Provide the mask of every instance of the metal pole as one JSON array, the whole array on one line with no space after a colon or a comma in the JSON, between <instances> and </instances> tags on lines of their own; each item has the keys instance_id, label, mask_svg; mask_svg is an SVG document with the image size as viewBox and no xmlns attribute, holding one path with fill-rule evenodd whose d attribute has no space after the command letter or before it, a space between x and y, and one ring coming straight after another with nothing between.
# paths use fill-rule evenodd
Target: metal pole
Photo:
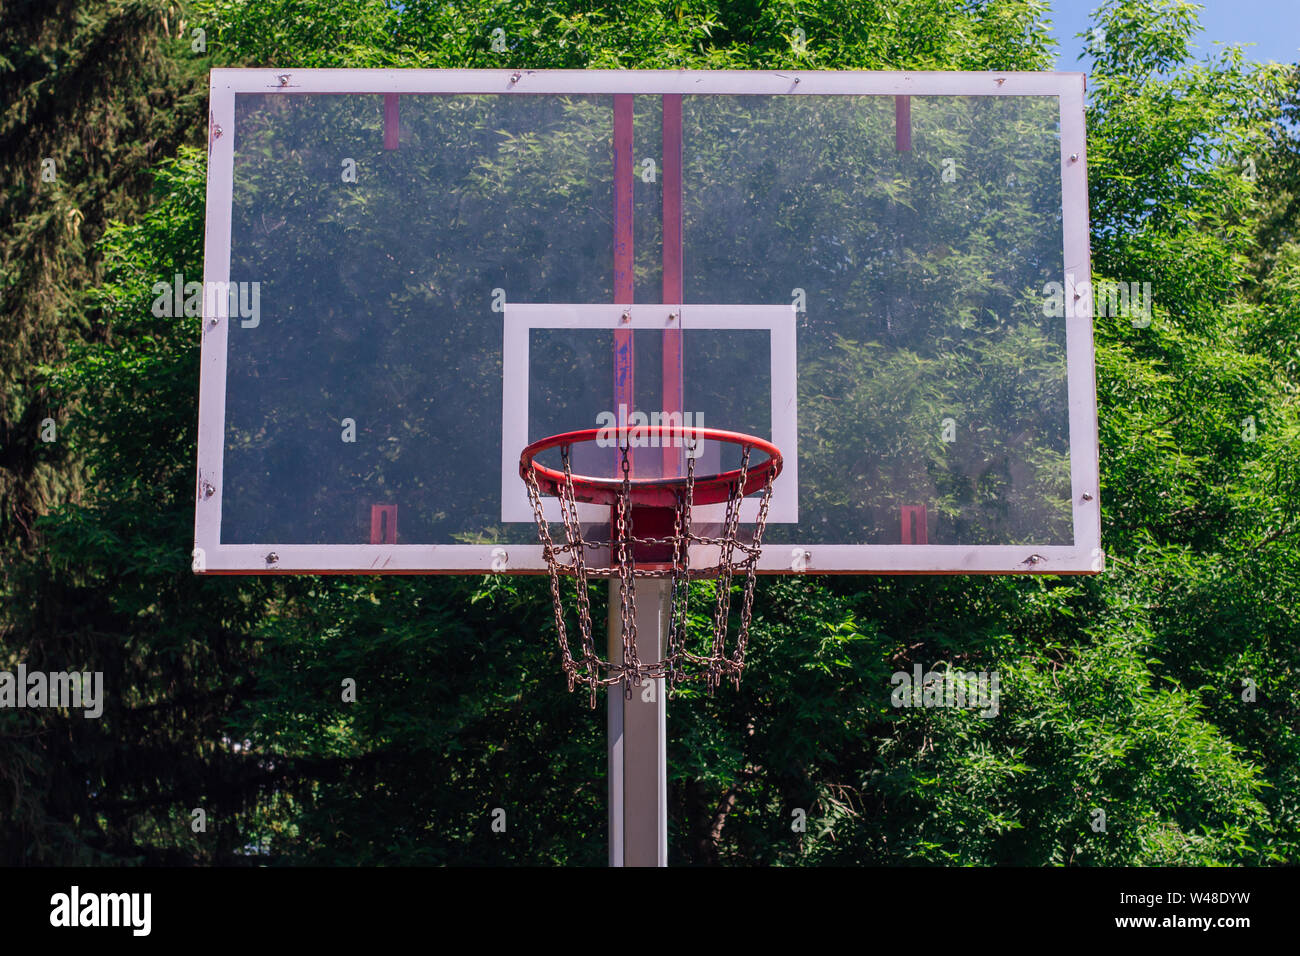
<instances>
[{"instance_id":1,"label":"metal pole","mask_svg":"<svg viewBox=\"0 0 1300 956\"><path fill-rule=\"evenodd\" d=\"M633 688L630 700L617 684L608 690L608 743L610 850L610 866L667 866L666 696L664 679L657 679ZM667 580L641 579L636 586L638 654L644 660L662 660L671 583ZM622 660L622 640L618 580L610 580L609 660Z\"/></svg>"},{"instance_id":2,"label":"metal pole","mask_svg":"<svg viewBox=\"0 0 1300 956\"><path fill-rule=\"evenodd\" d=\"M624 865L623 792L624 780L624 704L622 691L616 685L607 687L608 768L609 867L620 867ZM608 661L621 661L621 627L618 578L609 580L607 633L608 639Z\"/></svg>"}]
</instances>

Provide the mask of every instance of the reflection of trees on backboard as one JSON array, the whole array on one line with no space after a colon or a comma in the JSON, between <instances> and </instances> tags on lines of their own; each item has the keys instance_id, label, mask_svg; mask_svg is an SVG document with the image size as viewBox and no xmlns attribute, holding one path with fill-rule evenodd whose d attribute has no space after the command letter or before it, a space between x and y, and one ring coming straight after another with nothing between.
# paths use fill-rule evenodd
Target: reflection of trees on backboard
<instances>
[{"instance_id":1,"label":"reflection of trees on backboard","mask_svg":"<svg viewBox=\"0 0 1300 956\"><path fill-rule=\"evenodd\" d=\"M800 527L770 526L768 541L898 543L901 505L925 503L938 514L930 543L1067 543L1071 540L1064 324L1042 317L1041 288L1062 270L1058 105L1053 97L913 97L911 150L899 150L892 97L698 97L686 99L687 297L787 302L794 287L805 290L808 313L799 330ZM952 441L943 441L944 419L953 419Z\"/></svg>"},{"instance_id":2,"label":"reflection of trees on backboard","mask_svg":"<svg viewBox=\"0 0 1300 956\"><path fill-rule=\"evenodd\" d=\"M223 539L343 544L366 540L371 504L398 502L399 542L530 541L528 526L500 528L501 313L493 311L494 289L516 302L610 302L612 297L612 97L403 95L400 148L385 151L382 96L242 95L238 96L231 279L262 282L262 323L230 331ZM798 329L801 526L768 526L770 541L897 543L900 506L927 503L932 515L931 544L1067 543L1071 538L1063 321L1042 317L1041 287L1062 275L1058 111L1055 97L913 97L911 150L898 150L893 97L696 96L684 98L685 295L688 302L783 303L802 287L809 303ZM651 295L659 256L658 181L644 182L636 165L638 295ZM709 395L760 375L758 349L735 349L722 364L729 379L709 381ZM580 347L556 352L551 380L590 383ZM656 141L658 99L637 97L637 151ZM342 418L357 422L356 444L341 441ZM357 182L343 182L343 160L356 160Z\"/></svg>"},{"instance_id":3,"label":"reflection of trees on backboard","mask_svg":"<svg viewBox=\"0 0 1300 956\"><path fill-rule=\"evenodd\" d=\"M500 525L501 313L493 311L494 289L517 301L609 302L612 199L610 98L425 96L401 98L401 148L383 150L382 96L259 96L239 99L232 273L261 277L266 298L259 330L232 330L228 422L226 539L297 540L326 543L363 541L371 502L398 501L400 542L447 542ZM342 444L337 422L346 415L358 422L358 443ZM358 182L344 184L339 170L344 157L358 160ZM510 539L530 541L533 530L520 525Z\"/></svg>"}]
</instances>

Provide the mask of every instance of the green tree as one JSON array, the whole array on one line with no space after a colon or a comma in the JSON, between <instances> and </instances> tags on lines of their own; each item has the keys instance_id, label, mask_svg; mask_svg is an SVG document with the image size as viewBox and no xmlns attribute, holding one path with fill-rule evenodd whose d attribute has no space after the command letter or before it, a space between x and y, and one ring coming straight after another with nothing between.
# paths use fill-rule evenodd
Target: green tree
<instances>
[{"instance_id":1,"label":"green tree","mask_svg":"<svg viewBox=\"0 0 1300 956\"><path fill-rule=\"evenodd\" d=\"M200 141L205 113L200 85L207 57L192 51L179 4L155 0L48 0L6 4L0 15L0 156L4 157L3 187L0 191L0 435L0 594L4 593L5 551L31 545L34 518L54 503L79 494L83 484L80 464L68 456L68 443L42 441L43 423L51 418L59 431L66 427L68 410L54 403L35 372L40 364L61 358L68 343L102 340L105 330L92 322L79 297L102 278L96 246L110 219L138 217L148 200L152 167L183 143Z\"/></svg>"}]
</instances>

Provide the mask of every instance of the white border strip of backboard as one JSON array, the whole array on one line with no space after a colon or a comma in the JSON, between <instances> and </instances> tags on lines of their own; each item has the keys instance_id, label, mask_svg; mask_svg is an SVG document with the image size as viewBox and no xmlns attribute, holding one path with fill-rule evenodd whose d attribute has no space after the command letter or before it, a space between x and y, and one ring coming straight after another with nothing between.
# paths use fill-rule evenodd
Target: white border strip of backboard
<instances>
[{"instance_id":1,"label":"white border strip of backboard","mask_svg":"<svg viewBox=\"0 0 1300 956\"><path fill-rule=\"evenodd\" d=\"M213 574L282 573L440 574L504 572L543 573L547 570L539 544L463 545L222 545L208 556L205 572ZM819 545L766 544L757 571L767 574L789 574L796 571L813 574L1012 574L1019 573L1058 574L1091 573L1091 554L1069 546ZM593 564L606 561L608 554L588 555ZM269 554L277 556L274 563L266 561Z\"/></svg>"},{"instance_id":2,"label":"white border strip of backboard","mask_svg":"<svg viewBox=\"0 0 1300 956\"><path fill-rule=\"evenodd\" d=\"M210 79L210 115L204 281L229 281L236 93L326 94L455 93L655 94L1044 96L1060 98L1064 259L1067 274L1091 279L1085 163L1084 74L1076 72L883 72L761 71L265 69L213 69ZM1102 571L1094 358L1091 316L1067 318L1070 447L1075 543L1071 546L765 544L760 572L928 574L997 573L1084 574ZM221 544L227 320L208 316L205 294L200 381L198 470L195 527L195 570L216 573L433 573L538 572L547 570L540 545L411 545Z\"/></svg>"},{"instance_id":3,"label":"white border strip of backboard","mask_svg":"<svg viewBox=\"0 0 1300 956\"><path fill-rule=\"evenodd\" d=\"M1088 556L1087 570L1104 571L1104 554L1101 547L1099 447L1095 377L1095 359L1091 297L1087 310L1074 310L1071 291L1080 280L1091 284L1089 213L1086 164L1085 87L1082 74L1061 91L1060 101L1063 260L1065 269L1067 377L1074 546Z\"/></svg>"},{"instance_id":4,"label":"white border strip of backboard","mask_svg":"<svg viewBox=\"0 0 1300 956\"><path fill-rule=\"evenodd\" d=\"M721 304L651 305L557 304L511 303L506 301L504 315L501 499L503 523L536 522L519 470L519 454L528 443L530 365L529 360L529 331L536 329L667 331L679 326L683 330L765 330L769 332L772 434L767 436L783 453L783 470L774 485L768 523L798 523L798 500L796 314L794 305L741 305ZM609 507L579 503L578 516L583 523L608 521ZM725 505L701 506L695 510L695 521L722 521ZM757 519L759 502L751 497L742 502L740 521L751 523ZM543 502L546 517L553 522L562 521L558 500L550 497ZM596 427L594 420L574 427ZM668 317L678 315L677 326Z\"/></svg>"},{"instance_id":5,"label":"white border strip of backboard","mask_svg":"<svg viewBox=\"0 0 1300 956\"><path fill-rule=\"evenodd\" d=\"M570 70L344 69L213 69L212 80L237 93L338 94L404 93L409 94L459 93L463 94L540 93L583 95L617 94L860 95L944 95L1063 96L1072 84L1082 84L1082 72L937 72L833 71L797 70L765 71Z\"/></svg>"},{"instance_id":6,"label":"white border strip of backboard","mask_svg":"<svg viewBox=\"0 0 1300 956\"><path fill-rule=\"evenodd\" d=\"M234 116L235 90L214 71L211 80L205 232L198 433L198 469L196 492L194 570L199 571L219 556L222 505L228 329L231 318L208 313L216 299L206 293L213 282L229 283L231 228L233 211Z\"/></svg>"}]
</instances>

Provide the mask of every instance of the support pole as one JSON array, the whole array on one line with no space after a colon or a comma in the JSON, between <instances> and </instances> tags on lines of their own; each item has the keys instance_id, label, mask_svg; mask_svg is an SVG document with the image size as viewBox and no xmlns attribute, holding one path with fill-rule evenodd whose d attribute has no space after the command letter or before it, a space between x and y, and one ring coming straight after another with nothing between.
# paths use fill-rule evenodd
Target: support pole
<instances>
[{"instance_id":1,"label":"support pole","mask_svg":"<svg viewBox=\"0 0 1300 956\"><path fill-rule=\"evenodd\" d=\"M633 687L630 700L617 684L607 691L610 846L609 861L610 866L667 866L667 845L666 687L662 678ZM644 660L662 660L671 586L668 580L642 579L636 585L638 654ZM609 581L609 660L622 660L621 618L618 579Z\"/></svg>"}]
</instances>

